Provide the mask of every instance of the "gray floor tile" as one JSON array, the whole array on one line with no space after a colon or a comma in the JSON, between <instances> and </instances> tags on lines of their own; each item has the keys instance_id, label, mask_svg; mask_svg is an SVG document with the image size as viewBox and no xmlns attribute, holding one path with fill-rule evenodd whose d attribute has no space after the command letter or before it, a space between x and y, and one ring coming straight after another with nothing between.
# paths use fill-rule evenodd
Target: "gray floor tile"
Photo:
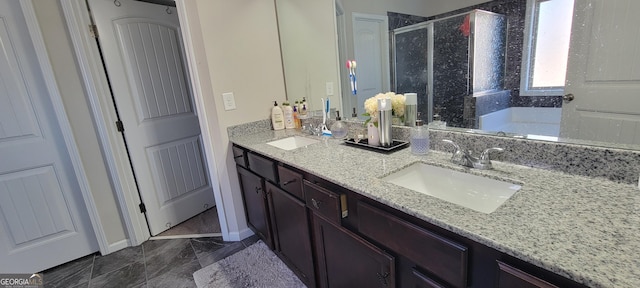
<instances>
[{"instance_id":1,"label":"gray floor tile","mask_svg":"<svg viewBox=\"0 0 640 288\"><path fill-rule=\"evenodd\" d=\"M196 287L196 285L192 274L201 268L198 260L194 260L190 262L180 266L176 266L170 270L163 273L153 278L149 279L147 283L147 287L151 288L162 287L183 288L187 288Z\"/></svg>"},{"instance_id":2,"label":"gray floor tile","mask_svg":"<svg viewBox=\"0 0 640 288\"><path fill-rule=\"evenodd\" d=\"M160 275L168 272L174 268L182 266L197 259L197 258L191 245L189 239L181 239L177 240L156 240L143 243L144 254L146 263L147 275L148 279L151 279Z\"/></svg>"},{"instance_id":3,"label":"gray floor tile","mask_svg":"<svg viewBox=\"0 0 640 288\"><path fill-rule=\"evenodd\" d=\"M93 265L94 256L93 254L78 259L47 270L42 272L44 281L45 287L49 288L60 287L71 287L78 286L85 283L88 283L91 277L91 273Z\"/></svg>"},{"instance_id":4,"label":"gray floor tile","mask_svg":"<svg viewBox=\"0 0 640 288\"><path fill-rule=\"evenodd\" d=\"M166 251L173 249L181 249L185 246L189 244L190 239L171 239L169 240L151 240L144 242L141 246L143 247L144 255L146 259L157 255L162 254Z\"/></svg>"},{"instance_id":5,"label":"gray floor tile","mask_svg":"<svg viewBox=\"0 0 640 288\"><path fill-rule=\"evenodd\" d=\"M93 269L92 278L95 278L106 273L114 271L131 264L134 262L143 262L144 260L142 250L142 246L136 246L123 249L119 251L109 254L105 256L96 256Z\"/></svg>"},{"instance_id":6,"label":"gray floor tile","mask_svg":"<svg viewBox=\"0 0 640 288\"><path fill-rule=\"evenodd\" d=\"M79 284L77 285L69 286L65 286L63 287L74 288L88 288L90 284L90 282L86 282L84 283Z\"/></svg>"},{"instance_id":7,"label":"gray floor tile","mask_svg":"<svg viewBox=\"0 0 640 288\"><path fill-rule=\"evenodd\" d=\"M198 255L198 259L202 267L205 267L211 264L238 252L245 248L244 244L240 241L236 242L232 242L226 245L214 250L207 252L202 251Z\"/></svg>"},{"instance_id":8,"label":"gray floor tile","mask_svg":"<svg viewBox=\"0 0 640 288\"><path fill-rule=\"evenodd\" d=\"M137 287L146 282L145 267L144 263L140 262L134 262L134 263L117 270L107 273L92 279L90 287L94 288L101 287Z\"/></svg>"},{"instance_id":9,"label":"gray floor tile","mask_svg":"<svg viewBox=\"0 0 640 288\"><path fill-rule=\"evenodd\" d=\"M220 249L235 242L226 242L222 240L222 237L207 237L205 238L195 238L190 240L195 252L197 256L210 253Z\"/></svg>"}]
</instances>

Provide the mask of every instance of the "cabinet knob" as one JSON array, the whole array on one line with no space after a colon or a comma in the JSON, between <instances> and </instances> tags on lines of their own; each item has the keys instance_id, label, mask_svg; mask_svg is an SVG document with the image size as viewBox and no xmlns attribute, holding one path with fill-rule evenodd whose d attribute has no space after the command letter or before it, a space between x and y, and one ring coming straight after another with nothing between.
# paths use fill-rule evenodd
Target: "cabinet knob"
<instances>
[{"instance_id":1,"label":"cabinet knob","mask_svg":"<svg viewBox=\"0 0 640 288\"><path fill-rule=\"evenodd\" d=\"M385 272L382 274L378 272L376 274L381 283L385 286L388 286L387 278L388 278L390 274L389 272Z\"/></svg>"},{"instance_id":2,"label":"cabinet knob","mask_svg":"<svg viewBox=\"0 0 640 288\"><path fill-rule=\"evenodd\" d=\"M260 193L261 190L262 192L262 187L255 187L255 190L256 194Z\"/></svg>"},{"instance_id":3,"label":"cabinet knob","mask_svg":"<svg viewBox=\"0 0 640 288\"><path fill-rule=\"evenodd\" d=\"M312 198L312 200L311 198L312 204L316 209L320 209L320 207L319 207L322 203L322 201L318 201Z\"/></svg>"},{"instance_id":4,"label":"cabinet knob","mask_svg":"<svg viewBox=\"0 0 640 288\"><path fill-rule=\"evenodd\" d=\"M573 101L575 98L576 97L572 94L570 93L563 96L563 101L566 103Z\"/></svg>"},{"instance_id":5,"label":"cabinet knob","mask_svg":"<svg viewBox=\"0 0 640 288\"><path fill-rule=\"evenodd\" d=\"M296 182L296 179L291 179L293 180L286 181L281 184L284 186L285 186L292 183Z\"/></svg>"}]
</instances>

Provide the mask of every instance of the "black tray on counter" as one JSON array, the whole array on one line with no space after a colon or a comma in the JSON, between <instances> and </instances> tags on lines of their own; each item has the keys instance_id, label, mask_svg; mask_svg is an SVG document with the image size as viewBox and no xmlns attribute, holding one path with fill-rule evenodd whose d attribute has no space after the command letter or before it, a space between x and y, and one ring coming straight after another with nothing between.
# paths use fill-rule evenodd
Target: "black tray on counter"
<instances>
[{"instance_id":1,"label":"black tray on counter","mask_svg":"<svg viewBox=\"0 0 640 288\"><path fill-rule=\"evenodd\" d=\"M390 147L374 146L368 144L368 139L361 139L358 143L352 138L343 140L346 144L355 146L375 151L382 152L391 152L395 151L400 150L408 146L409 142L397 140L392 140L392 144Z\"/></svg>"}]
</instances>

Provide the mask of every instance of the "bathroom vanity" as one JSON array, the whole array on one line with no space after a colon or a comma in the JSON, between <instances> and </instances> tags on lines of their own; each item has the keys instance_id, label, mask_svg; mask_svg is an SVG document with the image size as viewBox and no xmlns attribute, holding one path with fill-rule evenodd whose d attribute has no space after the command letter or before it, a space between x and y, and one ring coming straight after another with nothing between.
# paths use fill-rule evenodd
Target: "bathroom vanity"
<instances>
[{"instance_id":1,"label":"bathroom vanity","mask_svg":"<svg viewBox=\"0 0 640 288\"><path fill-rule=\"evenodd\" d=\"M299 134L294 131L265 131L257 133L231 135L231 139L249 225L301 279L308 287L637 287L640 283L639 251L640 223L637 210L640 202L637 187L601 179L596 179L499 162L494 163L494 170L480 171L454 165L449 162L450 153L432 151L426 156L414 156L406 149L388 154L377 153L348 146L337 140L313 137L318 143L290 150L279 149L265 143ZM519 184L523 187L491 214L479 212L389 183L382 178L418 162Z\"/></svg>"}]
</instances>

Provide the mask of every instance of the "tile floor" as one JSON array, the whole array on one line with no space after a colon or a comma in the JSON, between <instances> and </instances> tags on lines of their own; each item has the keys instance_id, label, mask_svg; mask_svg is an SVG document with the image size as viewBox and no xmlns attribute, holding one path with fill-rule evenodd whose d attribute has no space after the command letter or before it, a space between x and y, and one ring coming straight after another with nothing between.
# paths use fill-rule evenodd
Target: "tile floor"
<instances>
[{"instance_id":1,"label":"tile floor","mask_svg":"<svg viewBox=\"0 0 640 288\"><path fill-rule=\"evenodd\" d=\"M224 242L221 237L181 239L163 240L149 240L138 246L127 248L105 256L96 255L90 255L45 271L44 276L45 287L177 287L196 287L192 274L196 271L228 256L244 249L258 240L258 236L253 236L242 241L236 242Z\"/></svg>"},{"instance_id":2,"label":"tile floor","mask_svg":"<svg viewBox=\"0 0 640 288\"><path fill-rule=\"evenodd\" d=\"M221 228L219 222L220 222L218 217L216 208L214 207L207 210L157 235L161 237L164 236L187 235L194 234L200 234L217 233L221 236ZM207 235L210 236L219 236L217 235Z\"/></svg>"}]
</instances>

